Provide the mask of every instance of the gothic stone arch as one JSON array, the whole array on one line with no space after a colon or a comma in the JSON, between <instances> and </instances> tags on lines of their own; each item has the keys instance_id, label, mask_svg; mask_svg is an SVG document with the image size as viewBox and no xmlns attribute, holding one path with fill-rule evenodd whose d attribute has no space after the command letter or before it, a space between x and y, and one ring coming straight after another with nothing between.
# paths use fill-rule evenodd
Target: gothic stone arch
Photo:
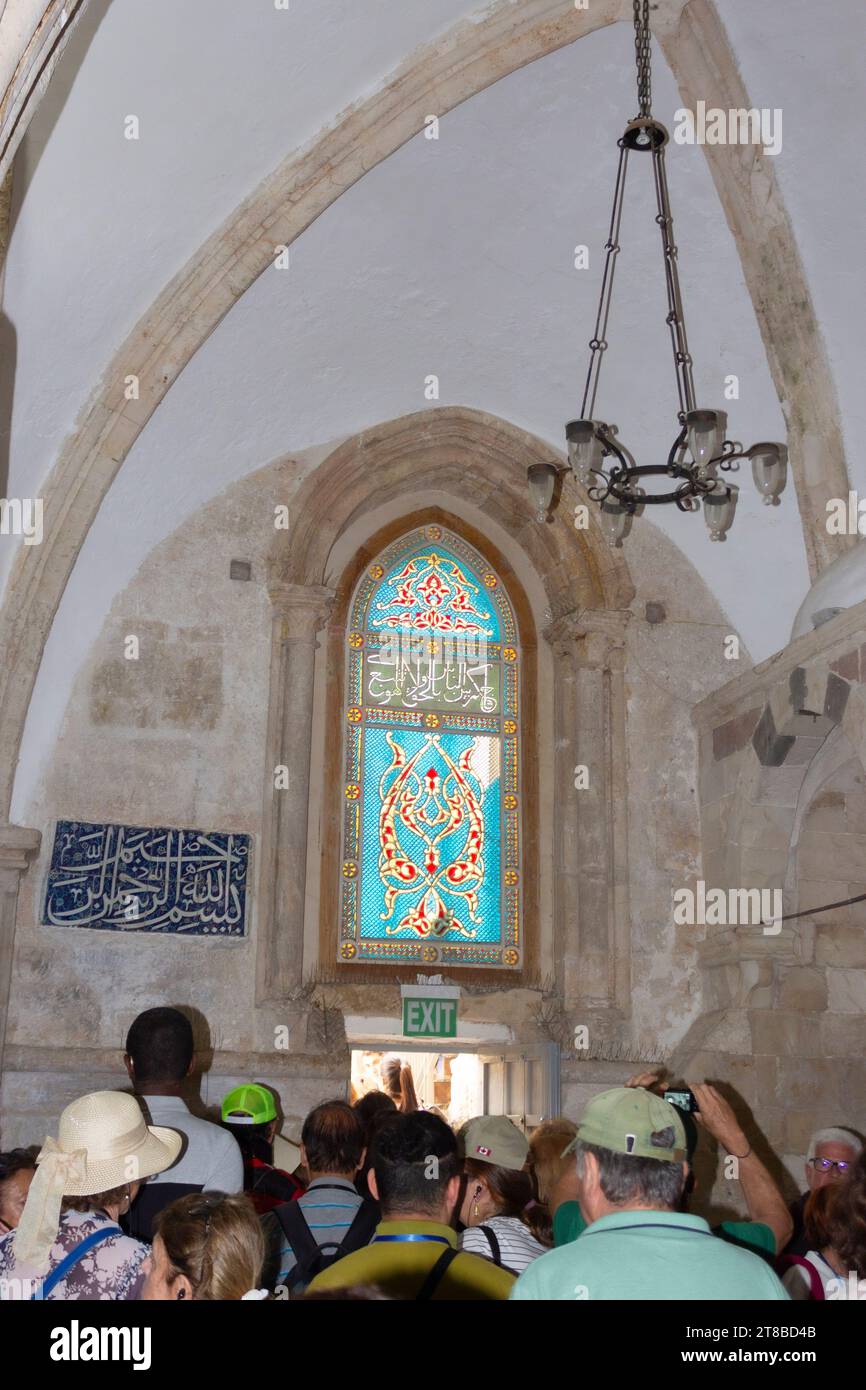
<instances>
[{"instance_id":1,"label":"gothic stone arch","mask_svg":"<svg viewBox=\"0 0 866 1390\"><path fill-rule=\"evenodd\" d=\"M339 777L335 733L339 727L345 610L356 576L384 544L385 533L374 530L336 578L328 570L333 548L347 529L386 502L407 498L407 514L391 525L393 535L420 521L415 498L426 491L453 497L453 509L430 511L488 555L513 597L531 667L538 639L520 581L500 549L461 519L461 507L469 494L495 527L516 545L542 583L549 609L544 633L554 661L554 785L548 790L559 808L550 863L555 889L552 954L564 994L599 1010L627 1010L629 988L625 767L624 635L633 588L621 552L610 552L596 527L575 531L569 504L543 527L533 521L525 480L527 464L556 457L539 441L499 419L459 408L424 412L368 430L341 445L305 480L292 507L291 529L274 543L269 588L274 614L267 768L283 764L292 770L292 803L268 782L265 787L258 928L258 991L260 999L283 999L300 990L304 974L304 910L309 859L307 813L314 704L329 699L327 786ZM324 959L335 957L334 826L323 817L319 948ZM580 726L582 758L593 762L591 788L575 797L573 780ZM317 632L325 626L325 659L316 671ZM607 817L611 832L600 843L596 827ZM537 955L524 968L527 981L538 969ZM573 483L564 484L570 502Z\"/></svg>"}]
</instances>

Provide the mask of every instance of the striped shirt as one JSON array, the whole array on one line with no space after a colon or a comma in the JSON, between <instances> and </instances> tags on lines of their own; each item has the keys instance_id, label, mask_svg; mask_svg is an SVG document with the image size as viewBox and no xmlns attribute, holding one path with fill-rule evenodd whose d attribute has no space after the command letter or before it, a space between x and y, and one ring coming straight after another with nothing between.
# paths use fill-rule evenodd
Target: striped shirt
<instances>
[{"instance_id":1,"label":"striped shirt","mask_svg":"<svg viewBox=\"0 0 866 1390\"><path fill-rule=\"evenodd\" d=\"M312 1234L319 1245L338 1245L345 1236L363 1201L352 1183L338 1177L324 1176L313 1181L303 1195L297 1199ZM272 1215L268 1215L263 1222L270 1230L272 1221L278 1227L280 1243L276 1284L286 1284L296 1264L295 1255L284 1233Z\"/></svg>"},{"instance_id":2,"label":"striped shirt","mask_svg":"<svg viewBox=\"0 0 866 1390\"><path fill-rule=\"evenodd\" d=\"M492 1231L499 1245L501 1267L520 1275L533 1260L547 1252L548 1248L540 1243L530 1230L519 1218L500 1215L495 1215L474 1227L468 1227L460 1236L460 1248L469 1253L493 1259L493 1250L482 1227L487 1227Z\"/></svg>"}]
</instances>

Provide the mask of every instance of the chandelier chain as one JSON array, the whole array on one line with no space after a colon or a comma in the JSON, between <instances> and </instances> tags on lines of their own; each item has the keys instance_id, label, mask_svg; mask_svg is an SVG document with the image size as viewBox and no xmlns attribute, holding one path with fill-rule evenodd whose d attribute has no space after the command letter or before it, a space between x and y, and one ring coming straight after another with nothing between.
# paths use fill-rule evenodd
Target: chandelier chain
<instances>
[{"instance_id":1,"label":"chandelier chain","mask_svg":"<svg viewBox=\"0 0 866 1390\"><path fill-rule=\"evenodd\" d=\"M591 418L594 414L602 356L607 347L606 334L611 302L616 259L620 249L619 239L628 160L628 148L621 142L613 206L609 228L601 291L593 337L590 341L590 361L585 386L581 411L582 418Z\"/></svg>"},{"instance_id":2,"label":"chandelier chain","mask_svg":"<svg viewBox=\"0 0 866 1390\"><path fill-rule=\"evenodd\" d=\"M649 19L649 0L633 0L637 78L637 85L639 108L638 114L642 117L649 117L651 112L651 37Z\"/></svg>"},{"instance_id":3,"label":"chandelier chain","mask_svg":"<svg viewBox=\"0 0 866 1390\"><path fill-rule=\"evenodd\" d=\"M656 220L661 234L668 306L667 321L670 331L679 401L679 419L684 422L686 413L695 409L692 357L689 352L677 262L678 249L673 239L673 223L667 182L664 147L654 149L652 156L657 206Z\"/></svg>"}]
</instances>

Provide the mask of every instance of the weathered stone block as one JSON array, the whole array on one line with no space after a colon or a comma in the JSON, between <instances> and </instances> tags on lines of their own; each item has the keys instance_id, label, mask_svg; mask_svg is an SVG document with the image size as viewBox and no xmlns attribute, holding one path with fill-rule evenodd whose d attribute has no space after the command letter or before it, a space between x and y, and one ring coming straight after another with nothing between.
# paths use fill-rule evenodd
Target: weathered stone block
<instances>
[{"instance_id":1,"label":"weathered stone block","mask_svg":"<svg viewBox=\"0 0 866 1390\"><path fill-rule=\"evenodd\" d=\"M846 1058L866 1056L866 1015L824 1013L820 1020L821 1050L828 1057Z\"/></svg>"},{"instance_id":2,"label":"weathered stone block","mask_svg":"<svg viewBox=\"0 0 866 1390\"><path fill-rule=\"evenodd\" d=\"M866 1013L866 970L850 969L840 969L827 967L827 975L829 998L829 1008L831 1012L843 1014L848 1013L861 1014Z\"/></svg>"},{"instance_id":3,"label":"weathered stone block","mask_svg":"<svg viewBox=\"0 0 866 1390\"><path fill-rule=\"evenodd\" d=\"M855 649L831 663L830 670L848 681L855 681L860 679L860 649Z\"/></svg>"},{"instance_id":4,"label":"weathered stone block","mask_svg":"<svg viewBox=\"0 0 866 1390\"><path fill-rule=\"evenodd\" d=\"M842 1102L842 1066L838 1059L810 1059L786 1057L779 1059L777 1097L783 1106L814 1113L818 1103L833 1105Z\"/></svg>"},{"instance_id":5,"label":"weathered stone block","mask_svg":"<svg viewBox=\"0 0 866 1390\"><path fill-rule=\"evenodd\" d=\"M758 705L712 730L713 758L718 761L745 747L753 733L761 713L761 709Z\"/></svg>"},{"instance_id":6,"label":"weathered stone block","mask_svg":"<svg viewBox=\"0 0 866 1390\"><path fill-rule=\"evenodd\" d=\"M795 1010L806 1013L823 1011L827 1006L828 989L824 971L808 967L795 966L780 971L781 981L779 988L778 1000L780 1008Z\"/></svg>"},{"instance_id":7,"label":"weathered stone block","mask_svg":"<svg viewBox=\"0 0 866 1390\"><path fill-rule=\"evenodd\" d=\"M845 925L820 925L819 918L816 930L815 958L817 964L841 968L857 968L866 969L866 927Z\"/></svg>"},{"instance_id":8,"label":"weathered stone block","mask_svg":"<svg viewBox=\"0 0 866 1390\"><path fill-rule=\"evenodd\" d=\"M779 1010L769 1011L750 1011L754 1054L769 1054L779 1057L821 1057L820 1017L814 1015L807 1015Z\"/></svg>"}]
</instances>

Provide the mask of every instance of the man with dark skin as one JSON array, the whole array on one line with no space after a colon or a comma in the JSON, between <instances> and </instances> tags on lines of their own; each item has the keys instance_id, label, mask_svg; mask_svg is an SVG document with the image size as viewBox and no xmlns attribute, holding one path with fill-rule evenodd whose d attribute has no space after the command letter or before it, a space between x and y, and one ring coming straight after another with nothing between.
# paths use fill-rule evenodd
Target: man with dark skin
<instances>
[{"instance_id":1,"label":"man with dark skin","mask_svg":"<svg viewBox=\"0 0 866 1390\"><path fill-rule=\"evenodd\" d=\"M146 1010L134 1020L128 1032L124 1060L130 1080L152 1124L174 1128L187 1140L176 1164L145 1183L130 1222L130 1231L141 1239L150 1240L152 1220L159 1210L177 1197L193 1191L211 1190L232 1193L243 1191L243 1163L240 1150L233 1136L220 1126L193 1115L183 1099L184 1082L196 1069L193 1033L189 1020L177 1009L165 1007Z\"/></svg>"}]
</instances>

